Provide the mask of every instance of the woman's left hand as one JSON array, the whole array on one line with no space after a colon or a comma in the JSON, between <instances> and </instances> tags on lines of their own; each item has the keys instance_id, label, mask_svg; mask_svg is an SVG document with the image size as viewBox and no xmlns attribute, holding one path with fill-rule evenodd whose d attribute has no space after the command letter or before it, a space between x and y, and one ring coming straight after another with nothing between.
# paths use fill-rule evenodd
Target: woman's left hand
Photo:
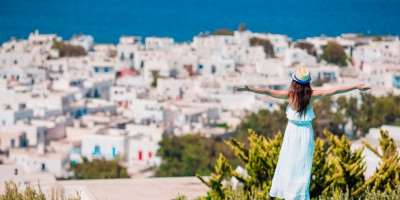
<instances>
[{"instance_id":1,"label":"woman's left hand","mask_svg":"<svg viewBox=\"0 0 400 200\"><path fill-rule=\"evenodd\" d=\"M366 91L372 88L369 88L371 87L364 85L366 84L359 84L355 86L357 87L356 88L360 90L361 91Z\"/></svg>"}]
</instances>

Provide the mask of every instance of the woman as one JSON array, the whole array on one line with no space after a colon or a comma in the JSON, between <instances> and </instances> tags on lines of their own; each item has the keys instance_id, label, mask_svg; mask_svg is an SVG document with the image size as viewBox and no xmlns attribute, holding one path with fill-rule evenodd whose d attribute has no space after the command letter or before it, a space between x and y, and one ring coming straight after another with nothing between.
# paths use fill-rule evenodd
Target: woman
<instances>
[{"instance_id":1,"label":"woman","mask_svg":"<svg viewBox=\"0 0 400 200\"><path fill-rule=\"evenodd\" d=\"M267 89L243 87L236 87L235 91L246 91L268 95L275 98L287 99L289 103L286 109L286 113L289 120L286 128L277 166L274 175L270 192L270 196L286 199L310 199L309 193L310 177L312 167L312 163L314 151L314 136L311 122L315 117L312 106L313 102L319 99L324 98L358 89L362 91L370 89L363 84L327 90L312 90L310 85L311 77L309 71L303 67L299 67L292 75L292 82L289 90L284 90L280 91Z\"/></svg>"}]
</instances>

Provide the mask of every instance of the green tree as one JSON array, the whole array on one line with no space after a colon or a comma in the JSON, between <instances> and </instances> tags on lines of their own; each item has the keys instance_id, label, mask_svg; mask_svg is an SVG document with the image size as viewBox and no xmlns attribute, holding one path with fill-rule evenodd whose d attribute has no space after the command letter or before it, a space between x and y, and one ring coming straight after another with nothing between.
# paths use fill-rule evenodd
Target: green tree
<instances>
[{"instance_id":1,"label":"green tree","mask_svg":"<svg viewBox=\"0 0 400 200\"><path fill-rule=\"evenodd\" d=\"M52 46L53 49L58 49L60 54L60 57L75 57L88 55L87 54L85 50L82 46L78 46L72 45L59 41L54 41L53 45Z\"/></svg>"},{"instance_id":2,"label":"green tree","mask_svg":"<svg viewBox=\"0 0 400 200\"><path fill-rule=\"evenodd\" d=\"M381 132L380 142L382 153L378 151L375 147L369 147L365 142L365 145L383 159L375 175L370 178L367 182L364 182L365 163L361 155L363 151L364 147L353 150L350 149L351 143L345 136L339 137L326 130L323 132L327 137L329 149L324 151L325 141L319 138L315 139L315 147L310 189L311 197L322 200L335 199L399 199L400 195L399 175L400 171L398 167L400 159L395 142L392 138L389 138L387 132ZM238 174L229 164L228 159L221 155L218 160L215 170L210 179L206 180L199 175L196 175L211 189L206 196L198 199L270 199L268 193L278 158L283 138L279 132L274 139L268 139L249 130L249 134L246 142L240 142L235 139L231 139L228 144L234 152L236 157L241 161L246 170L247 175ZM240 183L236 188L232 188L229 182L234 176Z\"/></svg>"},{"instance_id":3,"label":"green tree","mask_svg":"<svg viewBox=\"0 0 400 200\"><path fill-rule=\"evenodd\" d=\"M345 131L345 126L349 120L350 121L352 125L351 129L351 133L354 137L355 133L355 132L358 128L356 125L356 121L360 113L360 109L358 108L357 99L358 98L353 97L347 98L343 96L340 96L336 101L337 105L337 109L338 121L341 125L343 127L341 127L343 134Z\"/></svg>"},{"instance_id":4,"label":"green tree","mask_svg":"<svg viewBox=\"0 0 400 200\"><path fill-rule=\"evenodd\" d=\"M217 29L214 33L213 31L213 35L226 35L230 36L234 35L234 32L232 30L224 29Z\"/></svg>"},{"instance_id":5,"label":"green tree","mask_svg":"<svg viewBox=\"0 0 400 200\"><path fill-rule=\"evenodd\" d=\"M127 169L119 164L120 160L119 159L109 160L103 159L105 158L99 159L94 159L90 162L87 158L83 157L83 161L82 163L72 164L70 169L73 173L74 174L73 179L102 179L125 178L129 178L128 174L127 173Z\"/></svg>"},{"instance_id":6,"label":"green tree","mask_svg":"<svg viewBox=\"0 0 400 200\"><path fill-rule=\"evenodd\" d=\"M347 66L346 58L347 58L346 54L342 46L336 42L332 41L331 40L323 50L322 59L326 60L329 64L330 63L340 66Z\"/></svg>"},{"instance_id":7,"label":"green tree","mask_svg":"<svg viewBox=\"0 0 400 200\"><path fill-rule=\"evenodd\" d=\"M212 190L208 192L208 196L209 196L213 199L219 200L226 199L227 191L228 193L228 188L224 186L223 186L222 182L226 179L230 177L230 174L232 170L231 166L223 155L224 154L219 154L215 167L215 173L211 173L211 177L207 180L203 178L200 174L196 174L197 177L206 185Z\"/></svg>"},{"instance_id":8,"label":"green tree","mask_svg":"<svg viewBox=\"0 0 400 200\"><path fill-rule=\"evenodd\" d=\"M274 48L271 42L267 39L263 39L255 37L252 37L250 40L250 45L253 46L262 46L267 57L274 57Z\"/></svg>"},{"instance_id":9,"label":"green tree","mask_svg":"<svg viewBox=\"0 0 400 200\"><path fill-rule=\"evenodd\" d=\"M380 134L379 143L381 151L364 141L363 140L363 144L376 155L381 159L380 165L376 170L374 175L369 178L356 192L358 194L365 190L369 187L373 192L382 191L390 193L396 190L400 184L400 156L397 147L396 143L393 138L390 138L388 132L380 129Z\"/></svg>"},{"instance_id":10,"label":"green tree","mask_svg":"<svg viewBox=\"0 0 400 200\"><path fill-rule=\"evenodd\" d=\"M362 186L364 182L364 173L366 169L362 154L364 147L355 150L351 150L351 142L343 135L340 139L338 136L334 135L327 130L325 130L324 133L327 137L329 145L328 154L329 152L328 159L329 173L326 177L328 186L324 189L323 193L327 193L331 192L336 194L341 191L349 190L350 194L353 196L357 195L356 190Z\"/></svg>"},{"instance_id":11,"label":"green tree","mask_svg":"<svg viewBox=\"0 0 400 200\"><path fill-rule=\"evenodd\" d=\"M248 116L241 121L237 128L236 133L236 138L240 141L246 141L248 133L248 129L252 129L256 133L264 136L268 138L273 138L276 132L285 130L285 126L287 122L286 111L287 104L281 104L279 110L272 111L266 110L261 110L257 113L253 113Z\"/></svg>"},{"instance_id":12,"label":"green tree","mask_svg":"<svg viewBox=\"0 0 400 200\"><path fill-rule=\"evenodd\" d=\"M247 30L246 25L245 23L240 23L238 27L238 31L241 32L246 31Z\"/></svg>"},{"instance_id":13,"label":"green tree","mask_svg":"<svg viewBox=\"0 0 400 200\"><path fill-rule=\"evenodd\" d=\"M225 199L228 189L221 184L223 177L227 180L231 177L235 177L242 185L243 191L247 199L256 194L263 199L269 199L268 192L271 186L275 168L278 161L278 157L283 139L282 135L279 131L273 139L267 139L254 133L250 128L248 131L248 145L233 138L226 142L233 151L235 155L241 162L247 172L247 176L237 173L227 162L224 157L220 157L215 169L217 173L212 175L212 178L206 181L199 175L197 175L207 186L211 188L211 194L218 194L216 199Z\"/></svg>"},{"instance_id":14,"label":"green tree","mask_svg":"<svg viewBox=\"0 0 400 200\"><path fill-rule=\"evenodd\" d=\"M388 96L376 97L371 94L365 93L361 93L362 101L360 111L356 120L355 126L360 129L362 136L364 136L368 132L371 127L379 127L384 124L393 125L400 125L400 96L394 95L389 93Z\"/></svg>"},{"instance_id":15,"label":"green tree","mask_svg":"<svg viewBox=\"0 0 400 200\"><path fill-rule=\"evenodd\" d=\"M382 37L380 36L373 36L372 39L372 41L382 41Z\"/></svg>"},{"instance_id":16,"label":"green tree","mask_svg":"<svg viewBox=\"0 0 400 200\"><path fill-rule=\"evenodd\" d=\"M153 78L152 83L151 81L151 86L155 88L156 86L157 88L158 78L159 78L158 75L154 75Z\"/></svg>"},{"instance_id":17,"label":"green tree","mask_svg":"<svg viewBox=\"0 0 400 200\"><path fill-rule=\"evenodd\" d=\"M311 43L306 41L299 41L297 42L296 42L294 46L295 48L299 48L308 51L306 52L310 55L316 56L316 50L315 46Z\"/></svg>"},{"instance_id":18,"label":"green tree","mask_svg":"<svg viewBox=\"0 0 400 200\"><path fill-rule=\"evenodd\" d=\"M192 176L198 173L202 175L205 174L209 174L212 170L218 155L221 153L225 155L232 163L235 167L237 163L233 154L222 138L216 136L209 138L204 137L195 134L191 135L187 135L179 137L177 136L164 134L160 143L159 142L160 147L157 153L162 159L161 164L155 176Z\"/></svg>"},{"instance_id":19,"label":"green tree","mask_svg":"<svg viewBox=\"0 0 400 200\"><path fill-rule=\"evenodd\" d=\"M344 133L339 129L340 121L337 114L331 110L334 106L334 102L331 98L327 98L325 99L320 99L314 102L313 106L314 112L316 116L312 123L313 124L314 134L318 137L324 137L323 133L324 129L326 129L330 130L336 134L341 135Z\"/></svg>"},{"instance_id":20,"label":"green tree","mask_svg":"<svg viewBox=\"0 0 400 200\"><path fill-rule=\"evenodd\" d=\"M245 192L250 194L256 191L269 191L272 183L272 180L277 163L280 150L282 144L283 138L282 134L278 132L273 139L267 139L263 136L259 136L253 131L250 128L248 131L248 140L249 144L247 148L245 144L246 143L242 143L237 140L233 138L227 143L231 148L236 156L240 159L244 166L249 176L245 177L235 171L234 170L231 174L241 182L244 186Z\"/></svg>"},{"instance_id":21,"label":"green tree","mask_svg":"<svg viewBox=\"0 0 400 200\"><path fill-rule=\"evenodd\" d=\"M326 178L329 172L329 168L327 160L327 154L325 150L325 144L324 140L320 138L316 138L315 140L314 149L314 155L312 167L310 187L310 193L311 197L316 197L322 195L324 190L327 186L327 182Z\"/></svg>"}]
</instances>

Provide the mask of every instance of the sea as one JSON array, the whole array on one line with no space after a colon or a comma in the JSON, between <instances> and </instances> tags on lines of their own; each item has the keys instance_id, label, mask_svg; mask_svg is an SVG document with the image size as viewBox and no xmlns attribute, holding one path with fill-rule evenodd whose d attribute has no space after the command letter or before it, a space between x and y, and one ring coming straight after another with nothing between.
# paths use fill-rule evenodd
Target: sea
<instances>
[{"instance_id":1,"label":"sea","mask_svg":"<svg viewBox=\"0 0 400 200\"><path fill-rule=\"evenodd\" d=\"M366 35L400 35L400 0L34 0L0 0L0 42L8 41L12 36L18 39L27 38L31 32L37 30L41 33L54 33L59 35L64 39L69 39L75 34L88 34L93 36L96 43L117 43L120 36L125 35L141 36L144 38L149 36L172 37L178 42L191 41L198 33L212 32L218 29L227 29L236 30L240 23L245 23L247 28L254 32L262 32L287 35L294 40L321 35L332 36L337 36L343 33L360 33Z\"/></svg>"}]
</instances>

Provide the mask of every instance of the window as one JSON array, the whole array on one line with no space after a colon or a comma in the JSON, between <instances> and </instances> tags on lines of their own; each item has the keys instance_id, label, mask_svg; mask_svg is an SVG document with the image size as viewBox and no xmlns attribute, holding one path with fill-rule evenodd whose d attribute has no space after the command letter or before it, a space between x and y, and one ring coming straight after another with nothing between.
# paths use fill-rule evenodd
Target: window
<instances>
[{"instance_id":1,"label":"window","mask_svg":"<svg viewBox=\"0 0 400 200\"><path fill-rule=\"evenodd\" d=\"M14 170L14 175L18 175L18 169L16 167Z\"/></svg>"},{"instance_id":2,"label":"window","mask_svg":"<svg viewBox=\"0 0 400 200\"><path fill-rule=\"evenodd\" d=\"M112 157L116 157L117 156L117 152L115 147L112 147Z\"/></svg>"},{"instance_id":3,"label":"window","mask_svg":"<svg viewBox=\"0 0 400 200\"><path fill-rule=\"evenodd\" d=\"M142 151L139 151L138 154L138 158L139 160L143 160L143 155Z\"/></svg>"},{"instance_id":4,"label":"window","mask_svg":"<svg viewBox=\"0 0 400 200\"><path fill-rule=\"evenodd\" d=\"M94 67L94 70L97 74L99 72L99 68L98 67Z\"/></svg>"},{"instance_id":5,"label":"window","mask_svg":"<svg viewBox=\"0 0 400 200\"><path fill-rule=\"evenodd\" d=\"M130 53L129 59L130 58L132 61L134 58L134 53Z\"/></svg>"},{"instance_id":6,"label":"window","mask_svg":"<svg viewBox=\"0 0 400 200\"><path fill-rule=\"evenodd\" d=\"M11 145L11 148L15 148L15 140L13 138L11 141L10 147Z\"/></svg>"},{"instance_id":7,"label":"window","mask_svg":"<svg viewBox=\"0 0 400 200\"><path fill-rule=\"evenodd\" d=\"M41 165L41 169L42 171L46 171L46 166L43 162Z\"/></svg>"},{"instance_id":8,"label":"window","mask_svg":"<svg viewBox=\"0 0 400 200\"><path fill-rule=\"evenodd\" d=\"M148 157L151 158L152 158L152 152L148 152Z\"/></svg>"},{"instance_id":9,"label":"window","mask_svg":"<svg viewBox=\"0 0 400 200\"><path fill-rule=\"evenodd\" d=\"M92 154L92 155L96 156L100 156L101 154L101 150L100 146L96 145L94 146L94 150Z\"/></svg>"},{"instance_id":10,"label":"window","mask_svg":"<svg viewBox=\"0 0 400 200\"><path fill-rule=\"evenodd\" d=\"M141 61L140 67L143 68L144 66L144 61Z\"/></svg>"},{"instance_id":11,"label":"window","mask_svg":"<svg viewBox=\"0 0 400 200\"><path fill-rule=\"evenodd\" d=\"M211 73L214 74L216 73L216 68L213 64L211 68Z\"/></svg>"},{"instance_id":12,"label":"window","mask_svg":"<svg viewBox=\"0 0 400 200\"><path fill-rule=\"evenodd\" d=\"M71 165L74 166L78 163L77 162L76 160L71 160Z\"/></svg>"}]
</instances>

